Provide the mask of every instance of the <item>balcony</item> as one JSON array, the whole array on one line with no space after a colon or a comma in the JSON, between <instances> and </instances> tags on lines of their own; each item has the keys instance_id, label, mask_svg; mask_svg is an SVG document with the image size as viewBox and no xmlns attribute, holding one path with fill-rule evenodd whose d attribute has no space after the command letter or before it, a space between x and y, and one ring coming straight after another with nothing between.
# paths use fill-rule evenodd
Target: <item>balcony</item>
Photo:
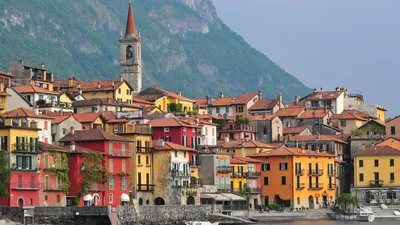
<instances>
[{"instance_id":1,"label":"balcony","mask_svg":"<svg viewBox=\"0 0 400 225\"><path fill-rule=\"evenodd\" d=\"M231 190L231 188L230 184L218 184L217 186L217 190L219 191L230 192Z\"/></svg>"},{"instance_id":2,"label":"balcony","mask_svg":"<svg viewBox=\"0 0 400 225\"><path fill-rule=\"evenodd\" d=\"M127 125L124 133L145 134L143 135L152 135L152 129L150 125L148 124L133 124L131 125ZM140 112L141 115L141 111L132 111L128 113ZM130 118L138 118L135 116L131 117ZM137 116L141 117L142 116L138 114ZM123 116L122 118L124 118ZM127 118L129 119L129 117Z\"/></svg>"},{"instance_id":3,"label":"balcony","mask_svg":"<svg viewBox=\"0 0 400 225\"><path fill-rule=\"evenodd\" d=\"M123 157L130 158L132 155L132 151L126 150L125 151L119 150L114 150L111 152L109 152L109 155L115 157Z\"/></svg>"},{"instance_id":4,"label":"balcony","mask_svg":"<svg viewBox=\"0 0 400 225\"><path fill-rule=\"evenodd\" d=\"M336 176L336 171L334 170L328 170L328 175L329 177L333 177Z\"/></svg>"},{"instance_id":5,"label":"balcony","mask_svg":"<svg viewBox=\"0 0 400 225\"><path fill-rule=\"evenodd\" d=\"M324 186L324 184L323 183L319 183L317 184L313 184L315 185L308 188L310 190L322 190Z\"/></svg>"},{"instance_id":6,"label":"balcony","mask_svg":"<svg viewBox=\"0 0 400 225\"><path fill-rule=\"evenodd\" d=\"M15 163L13 163L11 168L13 171L30 172L35 172L39 170L40 170L39 163L35 163L28 165L19 164L15 165Z\"/></svg>"},{"instance_id":7,"label":"balcony","mask_svg":"<svg viewBox=\"0 0 400 225\"><path fill-rule=\"evenodd\" d=\"M318 169L320 170L308 170L308 175L311 176L322 176L323 174L323 169Z\"/></svg>"},{"instance_id":8,"label":"balcony","mask_svg":"<svg viewBox=\"0 0 400 225\"><path fill-rule=\"evenodd\" d=\"M200 167L201 165L200 161L198 160L191 160L190 162L189 160L190 167Z\"/></svg>"},{"instance_id":9,"label":"balcony","mask_svg":"<svg viewBox=\"0 0 400 225\"><path fill-rule=\"evenodd\" d=\"M45 184L43 188L45 192L46 191L49 191L47 192L54 191L63 191L61 188L61 184L60 186L56 184L47 184L47 185Z\"/></svg>"},{"instance_id":10,"label":"balcony","mask_svg":"<svg viewBox=\"0 0 400 225\"><path fill-rule=\"evenodd\" d=\"M305 183L300 183L296 184L296 190L301 190L305 189Z\"/></svg>"},{"instance_id":11,"label":"balcony","mask_svg":"<svg viewBox=\"0 0 400 225\"><path fill-rule=\"evenodd\" d=\"M305 172L305 170L303 169L296 169L295 173L296 171L296 176L303 176Z\"/></svg>"},{"instance_id":12,"label":"balcony","mask_svg":"<svg viewBox=\"0 0 400 225\"><path fill-rule=\"evenodd\" d=\"M138 184L137 187L137 191L148 192L154 192L155 186L154 184Z\"/></svg>"},{"instance_id":13,"label":"balcony","mask_svg":"<svg viewBox=\"0 0 400 225\"><path fill-rule=\"evenodd\" d=\"M231 178L242 178L246 177L246 174L242 172L234 172L231 174Z\"/></svg>"},{"instance_id":14,"label":"balcony","mask_svg":"<svg viewBox=\"0 0 400 225\"><path fill-rule=\"evenodd\" d=\"M19 182L15 183L11 183L10 185L10 188L16 190L40 190L41 184L37 182Z\"/></svg>"},{"instance_id":15,"label":"balcony","mask_svg":"<svg viewBox=\"0 0 400 225\"><path fill-rule=\"evenodd\" d=\"M329 190L336 190L337 185L335 184L329 184L328 187Z\"/></svg>"},{"instance_id":16,"label":"balcony","mask_svg":"<svg viewBox=\"0 0 400 225\"><path fill-rule=\"evenodd\" d=\"M173 170L171 171L172 177L189 177L191 176L190 171L177 171Z\"/></svg>"},{"instance_id":17,"label":"balcony","mask_svg":"<svg viewBox=\"0 0 400 225\"><path fill-rule=\"evenodd\" d=\"M247 172L246 175L247 178L259 178L261 175L261 173L259 172Z\"/></svg>"},{"instance_id":18,"label":"balcony","mask_svg":"<svg viewBox=\"0 0 400 225\"><path fill-rule=\"evenodd\" d=\"M370 187L382 187L382 186L384 182L384 180L370 180Z\"/></svg>"},{"instance_id":19,"label":"balcony","mask_svg":"<svg viewBox=\"0 0 400 225\"><path fill-rule=\"evenodd\" d=\"M226 174L232 173L231 172L231 167L229 166L217 166L217 173Z\"/></svg>"},{"instance_id":20,"label":"balcony","mask_svg":"<svg viewBox=\"0 0 400 225\"><path fill-rule=\"evenodd\" d=\"M35 154L41 154L43 151L42 146L38 145L30 144L14 144L12 150L12 152L18 153Z\"/></svg>"},{"instance_id":21,"label":"balcony","mask_svg":"<svg viewBox=\"0 0 400 225\"><path fill-rule=\"evenodd\" d=\"M149 147L136 147L136 151L137 153L152 154L154 151L154 149Z\"/></svg>"}]
</instances>

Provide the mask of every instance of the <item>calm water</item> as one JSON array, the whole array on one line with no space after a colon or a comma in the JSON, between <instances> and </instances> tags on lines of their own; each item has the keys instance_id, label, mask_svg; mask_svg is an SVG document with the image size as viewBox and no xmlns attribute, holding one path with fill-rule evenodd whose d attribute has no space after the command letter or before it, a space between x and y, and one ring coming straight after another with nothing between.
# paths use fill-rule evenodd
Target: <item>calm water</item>
<instances>
[{"instance_id":1,"label":"calm water","mask_svg":"<svg viewBox=\"0 0 400 225\"><path fill-rule=\"evenodd\" d=\"M347 221L340 221L320 220L316 220L312 221L296 221L276 222L269 222L261 224L259 225L266 225L264 224L271 225L312 225L362 225L400 225L400 220L375 220L375 221L371 223L367 222Z\"/></svg>"}]
</instances>

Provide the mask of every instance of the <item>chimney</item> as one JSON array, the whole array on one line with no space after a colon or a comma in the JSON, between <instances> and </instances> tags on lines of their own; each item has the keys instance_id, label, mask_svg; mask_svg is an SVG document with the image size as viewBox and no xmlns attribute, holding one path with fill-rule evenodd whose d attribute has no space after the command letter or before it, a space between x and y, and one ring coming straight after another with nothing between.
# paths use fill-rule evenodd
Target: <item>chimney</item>
<instances>
[{"instance_id":1,"label":"chimney","mask_svg":"<svg viewBox=\"0 0 400 225\"><path fill-rule=\"evenodd\" d=\"M69 78L68 83L69 88L70 87L73 86L73 79L71 78Z\"/></svg>"},{"instance_id":2,"label":"chimney","mask_svg":"<svg viewBox=\"0 0 400 225\"><path fill-rule=\"evenodd\" d=\"M180 96L183 94L180 92L175 93Z\"/></svg>"},{"instance_id":3,"label":"chimney","mask_svg":"<svg viewBox=\"0 0 400 225\"><path fill-rule=\"evenodd\" d=\"M75 134L75 130L74 126L71 126L70 129L70 134Z\"/></svg>"},{"instance_id":4,"label":"chimney","mask_svg":"<svg viewBox=\"0 0 400 225\"><path fill-rule=\"evenodd\" d=\"M44 69L45 69L45 64L43 63L41 63L41 68Z\"/></svg>"},{"instance_id":5,"label":"chimney","mask_svg":"<svg viewBox=\"0 0 400 225\"><path fill-rule=\"evenodd\" d=\"M313 90L313 93L317 92L317 89L315 87Z\"/></svg>"},{"instance_id":6,"label":"chimney","mask_svg":"<svg viewBox=\"0 0 400 225\"><path fill-rule=\"evenodd\" d=\"M70 144L70 149L71 151L75 151L76 147L76 146L74 141L71 141Z\"/></svg>"},{"instance_id":7,"label":"chimney","mask_svg":"<svg viewBox=\"0 0 400 225\"><path fill-rule=\"evenodd\" d=\"M323 148L322 150L321 148L321 153L324 154L328 153L327 152L325 148Z\"/></svg>"},{"instance_id":8,"label":"chimney","mask_svg":"<svg viewBox=\"0 0 400 225\"><path fill-rule=\"evenodd\" d=\"M258 94L259 98L259 100L262 100L262 90L259 90Z\"/></svg>"},{"instance_id":9,"label":"chimney","mask_svg":"<svg viewBox=\"0 0 400 225\"><path fill-rule=\"evenodd\" d=\"M123 78L120 74L120 80L122 83L123 79Z\"/></svg>"},{"instance_id":10,"label":"chimney","mask_svg":"<svg viewBox=\"0 0 400 225\"><path fill-rule=\"evenodd\" d=\"M205 97L206 99L206 105L211 105L212 104L212 100L210 95L207 94Z\"/></svg>"},{"instance_id":11,"label":"chimney","mask_svg":"<svg viewBox=\"0 0 400 225\"><path fill-rule=\"evenodd\" d=\"M101 88L101 84L100 81L98 81L97 86L98 90L99 89Z\"/></svg>"},{"instance_id":12,"label":"chimney","mask_svg":"<svg viewBox=\"0 0 400 225\"><path fill-rule=\"evenodd\" d=\"M301 149L301 153L303 153L304 155L305 151L306 151L304 146L302 146Z\"/></svg>"},{"instance_id":13,"label":"chimney","mask_svg":"<svg viewBox=\"0 0 400 225\"><path fill-rule=\"evenodd\" d=\"M19 59L19 63L21 64L25 64L24 63L23 59Z\"/></svg>"},{"instance_id":14,"label":"chimney","mask_svg":"<svg viewBox=\"0 0 400 225\"><path fill-rule=\"evenodd\" d=\"M157 146L160 147L164 147L165 143L163 139L158 139Z\"/></svg>"},{"instance_id":15,"label":"chimney","mask_svg":"<svg viewBox=\"0 0 400 225\"><path fill-rule=\"evenodd\" d=\"M226 142L227 144L230 140L228 136L224 137L225 144Z\"/></svg>"},{"instance_id":16,"label":"chimney","mask_svg":"<svg viewBox=\"0 0 400 225\"><path fill-rule=\"evenodd\" d=\"M77 89L81 89L81 83L78 83L77 87L79 88Z\"/></svg>"},{"instance_id":17,"label":"chimney","mask_svg":"<svg viewBox=\"0 0 400 225\"><path fill-rule=\"evenodd\" d=\"M338 92L340 92L340 88L338 87L337 86L335 90Z\"/></svg>"},{"instance_id":18,"label":"chimney","mask_svg":"<svg viewBox=\"0 0 400 225\"><path fill-rule=\"evenodd\" d=\"M361 149L363 152L366 148L364 144L363 144Z\"/></svg>"},{"instance_id":19,"label":"chimney","mask_svg":"<svg viewBox=\"0 0 400 225\"><path fill-rule=\"evenodd\" d=\"M39 106L37 105L34 107L34 111L35 115L39 115Z\"/></svg>"},{"instance_id":20,"label":"chimney","mask_svg":"<svg viewBox=\"0 0 400 225\"><path fill-rule=\"evenodd\" d=\"M298 104L299 102L300 97L299 96L295 96L295 103Z\"/></svg>"},{"instance_id":21,"label":"chimney","mask_svg":"<svg viewBox=\"0 0 400 225\"><path fill-rule=\"evenodd\" d=\"M222 92L220 92L219 98L223 98L224 97L224 93Z\"/></svg>"},{"instance_id":22,"label":"chimney","mask_svg":"<svg viewBox=\"0 0 400 225\"><path fill-rule=\"evenodd\" d=\"M321 94L323 92L323 88L321 86L320 90Z\"/></svg>"},{"instance_id":23,"label":"chimney","mask_svg":"<svg viewBox=\"0 0 400 225\"><path fill-rule=\"evenodd\" d=\"M318 145L316 148L316 153L319 154L320 152L320 147Z\"/></svg>"},{"instance_id":24,"label":"chimney","mask_svg":"<svg viewBox=\"0 0 400 225\"><path fill-rule=\"evenodd\" d=\"M278 93L279 107L280 110L283 102L283 100L282 93Z\"/></svg>"},{"instance_id":25,"label":"chimney","mask_svg":"<svg viewBox=\"0 0 400 225\"><path fill-rule=\"evenodd\" d=\"M114 79L112 82L112 87L116 86L115 85Z\"/></svg>"},{"instance_id":26,"label":"chimney","mask_svg":"<svg viewBox=\"0 0 400 225\"><path fill-rule=\"evenodd\" d=\"M249 142L250 140L249 136L247 134L245 137L245 142Z\"/></svg>"},{"instance_id":27,"label":"chimney","mask_svg":"<svg viewBox=\"0 0 400 225\"><path fill-rule=\"evenodd\" d=\"M81 95L83 95L82 90L79 86L78 93Z\"/></svg>"}]
</instances>

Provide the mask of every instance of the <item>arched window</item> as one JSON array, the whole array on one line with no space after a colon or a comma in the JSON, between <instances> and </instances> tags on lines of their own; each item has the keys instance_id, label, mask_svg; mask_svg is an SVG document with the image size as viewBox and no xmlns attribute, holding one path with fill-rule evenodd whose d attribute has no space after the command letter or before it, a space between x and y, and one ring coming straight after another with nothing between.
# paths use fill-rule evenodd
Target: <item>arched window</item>
<instances>
[{"instance_id":1,"label":"arched window","mask_svg":"<svg viewBox=\"0 0 400 225\"><path fill-rule=\"evenodd\" d=\"M128 45L126 49L126 57L127 61L129 59L133 59L134 54L133 50L133 46L129 45Z\"/></svg>"},{"instance_id":2,"label":"arched window","mask_svg":"<svg viewBox=\"0 0 400 225\"><path fill-rule=\"evenodd\" d=\"M189 196L187 199L187 203L186 201L187 205L194 205L195 204L195 200L193 196Z\"/></svg>"},{"instance_id":3,"label":"arched window","mask_svg":"<svg viewBox=\"0 0 400 225\"><path fill-rule=\"evenodd\" d=\"M297 197L297 204L300 205L300 199L301 198Z\"/></svg>"}]
</instances>

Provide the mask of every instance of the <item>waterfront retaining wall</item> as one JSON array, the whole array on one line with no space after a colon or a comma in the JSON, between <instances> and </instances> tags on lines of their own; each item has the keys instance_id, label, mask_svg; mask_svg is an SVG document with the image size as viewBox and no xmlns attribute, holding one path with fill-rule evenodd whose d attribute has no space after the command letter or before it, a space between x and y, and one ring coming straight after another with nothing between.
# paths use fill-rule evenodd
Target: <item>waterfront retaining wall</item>
<instances>
[{"instance_id":1,"label":"waterfront retaining wall","mask_svg":"<svg viewBox=\"0 0 400 225\"><path fill-rule=\"evenodd\" d=\"M90 225L99 224L110 225L109 212L109 207L105 206L103 207L36 207L34 210L34 220L35 224L55 224L59 225L80 224Z\"/></svg>"}]
</instances>

